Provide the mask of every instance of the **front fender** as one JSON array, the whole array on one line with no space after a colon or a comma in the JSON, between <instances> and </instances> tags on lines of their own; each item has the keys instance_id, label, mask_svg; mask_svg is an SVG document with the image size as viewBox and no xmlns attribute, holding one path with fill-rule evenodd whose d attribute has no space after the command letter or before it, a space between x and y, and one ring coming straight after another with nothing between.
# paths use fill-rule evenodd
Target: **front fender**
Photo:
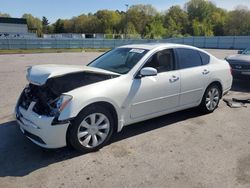
<instances>
[{"instance_id":1,"label":"front fender","mask_svg":"<svg viewBox=\"0 0 250 188\"><path fill-rule=\"evenodd\" d=\"M63 110L58 118L59 121L63 121L68 119L72 119L76 117L84 108L92 104L99 102L105 102L111 104L114 108L116 112L118 121L117 124L117 131L119 132L121 131L123 126L124 126L124 122L121 113L121 111L118 105L113 101L107 98L95 98L90 100L82 102L77 102L77 100L70 102L64 110Z\"/></svg>"},{"instance_id":2,"label":"front fender","mask_svg":"<svg viewBox=\"0 0 250 188\"><path fill-rule=\"evenodd\" d=\"M131 79L126 77L128 76L121 77L123 76L117 78L106 81L93 84L79 88L76 89L64 94L70 95L73 97L71 101L67 105L58 118L59 121L67 120L68 119L75 118L80 112L83 109L89 105L99 102L104 102L108 103L113 106L117 114L118 122L118 131L120 131L122 126L123 126L124 122L123 114L125 113L127 109L122 108L124 100L125 100L128 95L129 90L131 83L131 82L127 81Z\"/></svg>"},{"instance_id":3,"label":"front fender","mask_svg":"<svg viewBox=\"0 0 250 188\"><path fill-rule=\"evenodd\" d=\"M87 100L85 100L81 102L78 100L72 100L61 113L58 119L60 121L67 120L65 119L70 119L75 117L79 114L81 110L90 105L94 103L101 102L106 102L112 105L115 109L117 113L118 118L119 120L120 114L120 109L118 105L112 100L102 97L104 98L99 97L101 98L95 98Z\"/></svg>"}]
</instances>

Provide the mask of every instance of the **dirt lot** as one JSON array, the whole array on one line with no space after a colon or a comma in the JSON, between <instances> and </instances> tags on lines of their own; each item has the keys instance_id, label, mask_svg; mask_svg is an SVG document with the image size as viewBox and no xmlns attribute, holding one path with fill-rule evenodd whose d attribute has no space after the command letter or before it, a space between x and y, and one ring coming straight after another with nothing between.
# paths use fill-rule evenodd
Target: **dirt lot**
<instances>
[{"instance_id":1,"label":"dirt lot","mask_svg":"<svg viewBox=\"0 0 250 188\"><path fill-rule=\"evenodd\" d=\"M60 53L56 54L4 55L0 56L0 135L0 187L54 187L171 187L193 187L250 188L250 104L247 108L231 109L222 102L214 114L202 115L193 110L188 110L168 115L127 127L122 132L115 136L110 144L98 152L82 155L66 148L55 150L44 150L33 144L21 134L12 117L12 112L18 96L26 83L25 76L26 67L30 65L47 63L66 64L85 64L100 53ZM250 86L249 81L243 82L236 81L227 98L236 97L250 97ZM236 51L216 50L208 50L216 56L222 58L229 54L236 53Z\"/></svg>"}]
</instances>

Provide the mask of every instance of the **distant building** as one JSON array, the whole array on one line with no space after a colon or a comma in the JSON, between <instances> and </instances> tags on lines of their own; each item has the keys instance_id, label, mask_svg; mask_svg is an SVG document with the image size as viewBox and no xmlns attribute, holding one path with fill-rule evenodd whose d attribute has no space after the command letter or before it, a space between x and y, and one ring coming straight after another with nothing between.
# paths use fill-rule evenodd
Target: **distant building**
<instances>
[{"instance_id":1,"label":"distant building","mask_svg":"<svg viewBox=\"0 0 250 188\"><path fill-rule=\"evenodd\" d=\"M43 38L50 39L141 39L141 36L138 34L132 35L127 34L125 38L125 34L113 34L95 33L80 33L82 34L76 33L55 33L53 34L45 34L44 33Z\"/></svg>"},{"instance_id":2,"label":"distant building","mask_svg":"<svg viewBox=\"0 0 250 188\"><path fill-rule=\"evenodd\" d=\"M27 20L22 18L12 18L0 17L0 32L3 33L28 33Z\"/></svg>"},{"instance_id":3,"label":"distant building","mask_svg":"<svg viewBox=\"0 0 250 188\"><path fill-rule=\"evenodd\" d=\"M86 34L70 33L57 33L59 34L55 33L57 34L44 34L43 36L44 38L48 38L65 39L103 39L105 38L105 34L98 33L90 34Z\"/></svg>"},{"instance_id":4,"label":"distant building","mask_svg":"<svg viewBox=\"0 0 250 188\"><path fill-rule=\"evenodd\" d=\"M28 31L27 20L22 18L12 18L0 17L0 38L35 38L36 36L36 34L34 33L29 33Z\"/></svg>"},{"instance_id":5,"label":"distant building","mask_svg":"<svg viewBox=\"0 0 250 188\"><path fill-rule=\"evenodd\" d=\"M57 33L53 34L45 34L44 33L43 38L50 39L48 38L59 39L79 39L83 38L82 35L82 34L66 33Z\"/></svg>"}]
</instances>

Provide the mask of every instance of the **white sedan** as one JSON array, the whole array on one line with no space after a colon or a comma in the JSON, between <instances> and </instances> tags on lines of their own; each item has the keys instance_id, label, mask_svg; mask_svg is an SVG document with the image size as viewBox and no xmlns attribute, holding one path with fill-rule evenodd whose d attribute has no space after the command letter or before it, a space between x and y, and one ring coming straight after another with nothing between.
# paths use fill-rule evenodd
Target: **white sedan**
<instances>
[{"instance_id":1,"label":"white sedan","mask_svg":"<svg viewBox=\"0 0 250 188\"><path fill-rule=\"evenodd\" d=\"M34 143L44 148L58 148L70 145L83 152L88 152L96 150L104 146L109 140L113 133L120 132L124 126L188 108L197 107L204 112L211 113L216 109L222 96L231 88L232 78L229 64L225 60L220 60L203 50L190 46L175 44L146 44L144 45L129 45L120 47L107 52L96 59L86 66L52 65L39 65L30 67L27 72L27 79L29 83L23 91L17 103L15 111L17 121L22 132Z\"/></svg>"}]
</instances>

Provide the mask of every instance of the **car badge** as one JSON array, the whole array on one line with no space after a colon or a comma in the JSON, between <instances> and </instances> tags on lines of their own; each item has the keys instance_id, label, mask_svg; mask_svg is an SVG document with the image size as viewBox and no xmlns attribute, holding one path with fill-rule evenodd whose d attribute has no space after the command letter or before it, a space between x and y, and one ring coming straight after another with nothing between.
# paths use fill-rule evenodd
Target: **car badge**
<instances>
[{"instance_id":1,"label":"car badge","mask_svg":"<svg viewBox=\"0 0 250 188\"><path fill-rule=\"evenodd\" d=\"M239 65L236 65L235 68L240 69L243 67Z\"/></svg>"}]
</instances>

